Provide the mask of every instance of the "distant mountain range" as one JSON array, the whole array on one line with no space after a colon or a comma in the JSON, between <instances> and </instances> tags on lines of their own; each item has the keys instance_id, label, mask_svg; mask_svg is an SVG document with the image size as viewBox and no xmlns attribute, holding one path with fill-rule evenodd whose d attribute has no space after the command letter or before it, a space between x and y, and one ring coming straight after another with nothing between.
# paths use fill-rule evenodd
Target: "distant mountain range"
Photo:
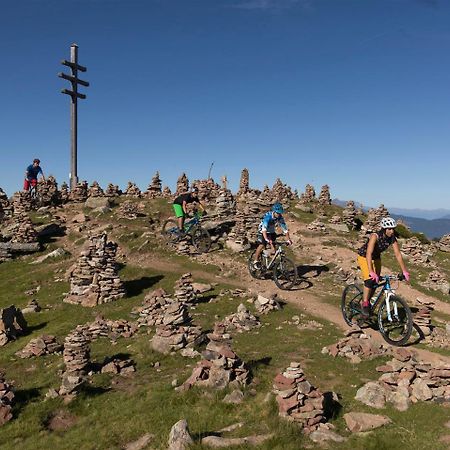
<instances>
[{"instance_id":1,"label":"distant mountain range","mask_svg":"<svg viewBox=\"0 0 450 450\"><path fill-rule=\"evenodd\" d=\"M450 234L450 210L444 209L427 210L419 209L411 209L388 207L389 211L394 218L400 219L410 227L412 231L422 233L430 239L439 238L446 234ZM335 198L332 203L345 208L347 202ZM355 207L361 207L360 203L355 202ZM362 207L366 212L369 208L367 207Z\"/></svg>"}]
</instances>

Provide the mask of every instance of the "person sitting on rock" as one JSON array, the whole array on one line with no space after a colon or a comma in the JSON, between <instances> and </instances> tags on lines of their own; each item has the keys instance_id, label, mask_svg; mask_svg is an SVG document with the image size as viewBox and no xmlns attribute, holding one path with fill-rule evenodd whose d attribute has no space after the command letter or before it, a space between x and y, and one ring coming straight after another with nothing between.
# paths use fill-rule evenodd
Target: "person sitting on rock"
<instances>
[{"instance_id":1,"label":"person sitting on rock","mask_svg":"<svg viewBox=\"0 0 450 450\"><path fill-rule=\"evenodd\" d=\"M40 166L40 159L34 159L32 164L27 167L25 174L24 187L24 191L28 192L29 191L37 186L38 177L40 173L45 182L45 177L41 167Z\"/></svg>"},{"instance_id":2,"label":"person sitting on rock","mask_svg":"<svg viewBox=\"0 0 450 450\"><path fill-rule=\"evenodd\" d=\"M173 207L175 214L177 218L178 226L180 233L184 232L184 226L185 218L188 212L187 209L187 205L191 203L197 203L200 207L203 212L206 213L205 208L199 200L198 195L198 188L193 187L190 192L180 195L175 199L173 203Z\"/></svg>"},{"instance_id":3,"label":"person sitting on rock","mask_svg":"<svg viewBox=\"0 0 450 450\"><path fill-rule=\"evenodd\" d=\"M379 281L379 277L381 272L381 253L392 245L395 256L400 266L406 281L409 281L410 275L405 266L395 234L396 220L390 217L386 217L381 220L381 230L376 233L372 233L365 244L357 250L358 256L357 261L362 273L362 277L364 282L363 298L362 303L362 314L363 318L368 318L370 314L370 300Z\"/></svg>"},{"instance_id":4,"label":"person sitting on rock","mask_svg":"<svg viewBox=\"0 0 450 450\"><path fill-rule=\"evenodd\" d=\"M272 207L272 210L267 212L263 217L258 227L258 232L257 241L259 245L255 253L254 258L253 265L255 269L261 269L260 260L259 262L261 253L268 243L271 248L272 252L276 252L274 244L276 239L276 234L275 229L277 225L280 227L287 238L288 245L292 244L287 226L283 217L284 209L281 203L276 202Z\"/></svg>"}]
</instances>

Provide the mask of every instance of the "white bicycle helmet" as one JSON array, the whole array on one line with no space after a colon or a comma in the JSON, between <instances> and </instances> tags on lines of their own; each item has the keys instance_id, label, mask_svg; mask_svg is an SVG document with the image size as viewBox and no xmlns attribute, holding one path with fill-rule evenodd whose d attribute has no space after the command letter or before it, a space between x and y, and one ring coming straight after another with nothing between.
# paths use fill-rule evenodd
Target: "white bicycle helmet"
<instances>
[{"instance_id":1,"label":"white bicycle helmet","mask_svg":"<svg viewBox=\"0 0 450 450\"><path fill-rule=\"evenodd\" d=\"M385 229L390 228L394 228L398 225L397 224L396 220L390 217L384 217L381 221L380 226L381 224L381 228Z\"/></svg>"}]
</instances>

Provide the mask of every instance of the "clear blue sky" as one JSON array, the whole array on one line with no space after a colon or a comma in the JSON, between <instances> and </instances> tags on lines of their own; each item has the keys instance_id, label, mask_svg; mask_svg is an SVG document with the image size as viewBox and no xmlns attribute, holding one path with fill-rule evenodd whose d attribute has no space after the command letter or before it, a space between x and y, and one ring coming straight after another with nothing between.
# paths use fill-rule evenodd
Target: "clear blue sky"
<instances>
[{"instance_id":1,"label":"clear blue sky","mask_svg":"<svg viewBox=\"0 0 450 450\"><path fill-rule=\"evenodd\" d=\"M332 197L358 200L367 205L432 208L450 208L450 61L450 2L439 0L27 0L2 0L0 23L1 78L0 135L0 186L10 194L21 187L25 167L38 155L46 174L54 174L59 182L68 180L70 147L69 98L59 92L70 84L56 76L59 71L68 71L59 61L68 57L71 42L79 45L79 63L89 68L83 76L92 85L82 90L89 97L79 105L79 176L90 183L96 179L104 188L110 180L124 187L132 179L144 190L157 169L165 183L173 189L178 176L185 170L190 179L206 178L211 161L215 161L212 174L217 181L226 173L233 190L237 188L241 169L248 167L252 187L271 185L277 177L303 192L306 183L313 183L318 191L324 183L330 184Z\"/></svg>"}]
</instances>

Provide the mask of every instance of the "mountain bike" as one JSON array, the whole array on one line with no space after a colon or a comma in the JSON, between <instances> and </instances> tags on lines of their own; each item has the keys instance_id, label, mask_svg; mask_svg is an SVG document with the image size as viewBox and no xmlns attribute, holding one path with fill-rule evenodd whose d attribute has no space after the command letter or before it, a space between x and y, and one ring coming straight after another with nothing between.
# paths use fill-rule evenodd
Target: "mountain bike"
<instances>
[{"instance_id":1,"label":"mountain bike","mask_svg":"<svg viewBox=\"0 0 450 450\"><path fill-rule=\"evenodd\" d=\"M162 233L165 239L166 239L173 244L187 238L191 240L193 247L200 253L205 253L209 251L211 247L211 238L209 232L201 226L202 213L196 212L193 218L185 222L183 232L179 231L177 220L172 218L165 221L162 228Z\"/></svg>"},{"instance_id":2,"label":"mountain bike","mask_svg":"<svg viewBox=\"0 0 450 450\"><path fill-rule=\"evenodd\" d=\"M399 346L405 345L408 341L411 335L413 327L413 320L411 311L406 301L395 294L395 290L392 285L392 281L403 281L405 276L401 275L388 275L381 277L373 296L370 301L370 310L369 321L377 317L378 328L385 341L392 345ZM355 324L354 319L358 324L363 321L361 307L361 303L363 296L363 291L361 287L356 284L349 284L343 291L341 303L341 309L345 322L350 326ZM381 288L377 294L377 288Z\"/></svg>"},{"instance_id":3,"label":"mountain bike","mask_svg":"<svg viewBox=\"0 0 450 450\"><path fill-rule=\"evenodd\" d=\"M272 278L278 288L285 290L291 289L297 282L298 275L297 272L297 268L293 261L286 256L284 248L285 246L290 245L286 242L280 243L275 242L276 250L275 254L272 256L269 251L265 249L261 254L259 260L259 266L257 269L254 265L254 256L256 248L251 254L248 260L248 267L250 275L254 278L259 279L264 279L271 273Z\"/></svg>"}]
</instances>

